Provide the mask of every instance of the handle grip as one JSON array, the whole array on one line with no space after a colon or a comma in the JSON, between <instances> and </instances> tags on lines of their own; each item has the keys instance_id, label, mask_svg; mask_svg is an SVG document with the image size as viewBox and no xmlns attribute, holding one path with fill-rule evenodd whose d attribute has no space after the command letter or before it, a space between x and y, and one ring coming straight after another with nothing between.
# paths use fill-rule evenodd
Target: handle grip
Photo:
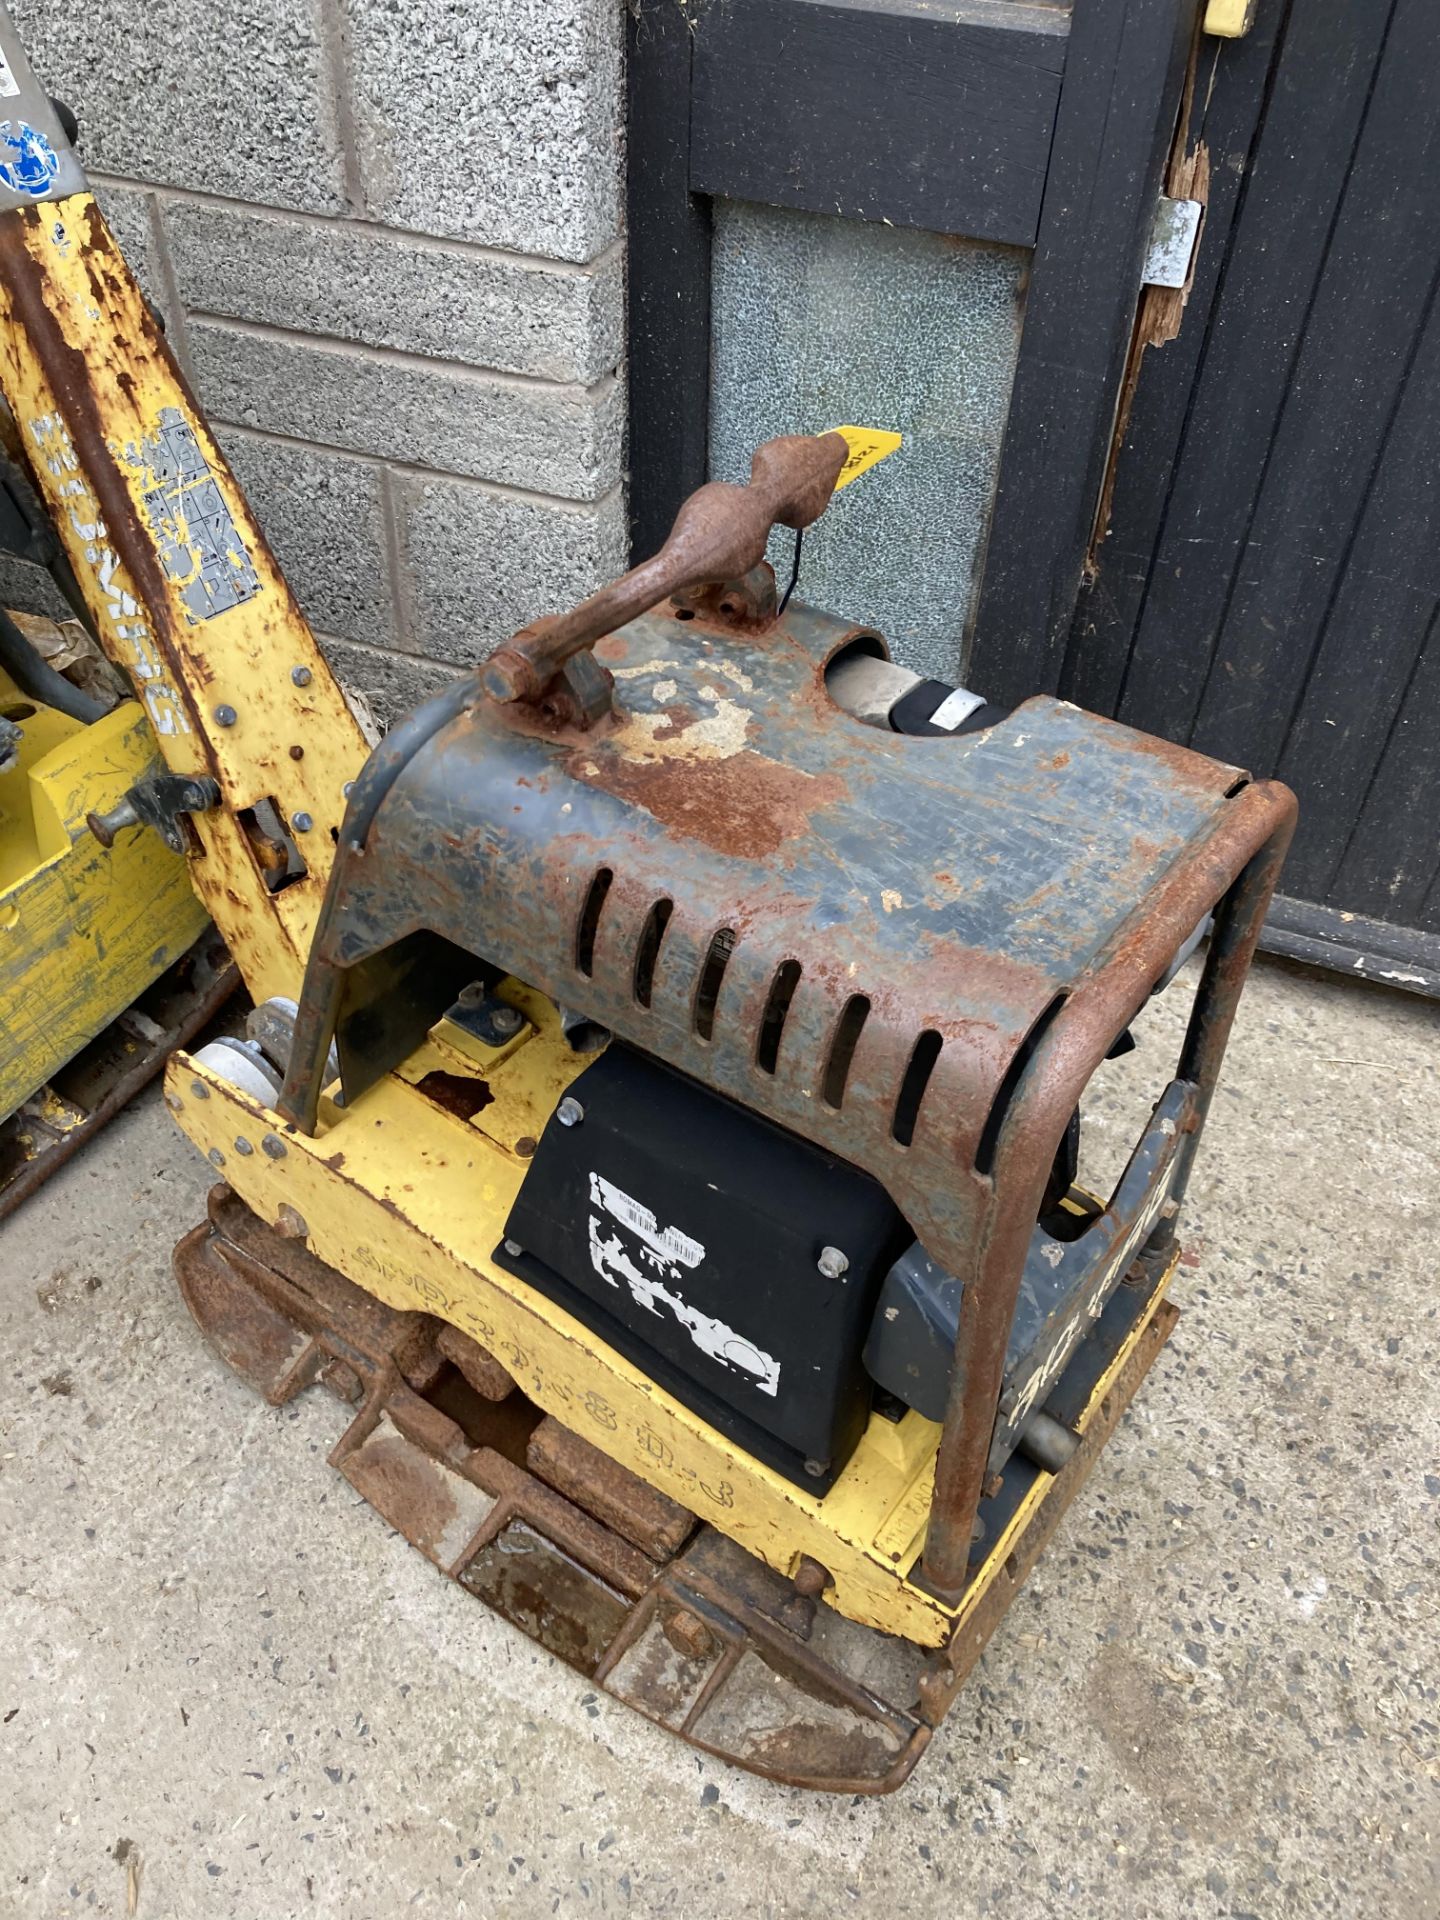
<instances>
[{"instance_id":1,"label":"handle grip","mask_svg":"<svg viewBox=\"0 0 1440 1920\"><path fill-rule=\"evenodd\" d=\"M779 523L800 530L815 521L828 503L850 450L839 432L817 436L783 436L764 443L753 455L750 481L744 485L711 481L686 499L662 548L654 555L568 612L534 621L499 646L482 667L484 691L499 703L535 702L570 659L608 633L643 614L668 596L710 582L740 577L763 559L770 530Z\"/></svg>"}]
</instances>

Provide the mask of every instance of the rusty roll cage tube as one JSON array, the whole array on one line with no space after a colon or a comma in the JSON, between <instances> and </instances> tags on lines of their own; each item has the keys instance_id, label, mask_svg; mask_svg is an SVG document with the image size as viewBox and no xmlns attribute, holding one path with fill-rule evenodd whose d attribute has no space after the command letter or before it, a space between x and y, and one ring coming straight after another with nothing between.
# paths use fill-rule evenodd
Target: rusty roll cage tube
<instances>
[{"instance_id":1,"label":"rusty roll cage tube","mask_svg":"<svg viewBox=\"0 0 1440 1920\"><path fill-rule=\"evenodd\" d=\"M1281 784L1268 781L1243 788L1213 831L1137 910L1138 920L1122 926L1090 977L1074 990L1041 1036L1009 1102L998 1136L988 1228L965 1287L936 1471L934 1496L919 1577L940 1599L957 1603L968 1582L973 1525L985 1487L987 1463L1020 1281L1047 1174L1072 1112L1116 1035L1133 1019L1175 951L1208 909L1221 905L1176 1076L1195 1085L1193 1116L1173 1195L1179 1201L1215 1086L1242 987L1294 826L1296 798Z\"/></svg>"},{"instance_id":2,"label":"rusty roll cage tube","mask_svg":"<svg viewBox=\"0 0 1440 1920\"><path fill-rule=\"evenodd\" d=\"M839 432L815 436L781 436L760 445L752 459L749 483L709 482L687 497L659 551L567 612L532 622L494 650L479 671L484 690L496 703L535 702L572 657L676 593L745 575L764 558L769 533L776 524L802 529L818 518L828 504L849 455L849 445Z\"/></svg>"}]
</instances>

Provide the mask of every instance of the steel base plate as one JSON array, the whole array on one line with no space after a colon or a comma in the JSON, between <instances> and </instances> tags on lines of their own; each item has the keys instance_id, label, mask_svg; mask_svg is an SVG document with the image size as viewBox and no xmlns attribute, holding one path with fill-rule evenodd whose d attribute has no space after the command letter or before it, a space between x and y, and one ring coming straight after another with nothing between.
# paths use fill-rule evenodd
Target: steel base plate
<instances>
[{"instance_id":1,"label":"steel base plate","mask_svg":"<svg viewBox=\"0 0 1440 1920\"><path fill-rule=\"evenodd\" d=\"M606 1691L704 1751L783 1783L847 1793L888 1793L903 1782L1124 1411L1178 1316L1162 1296L1167 1272L1125 1289L1118 1317L1099 1323L1062 1382L1081 1410L1082 1444L1059 1476L1019 1470L982 1507L990 1550L979 1552L951 1641L938 1654L849 1621L823 1601L824 1569L804 1559L789 1581L567 1432L512 1387L496 1359L434 1317L390 1309L253 1215L226 1187L212 1191L209 1220L179 1243L174 1264L185 1301L218 1354L273 1405L318 1382L356 1410L330 1461L434 1565Z\"/></svg>"}]
</instances>

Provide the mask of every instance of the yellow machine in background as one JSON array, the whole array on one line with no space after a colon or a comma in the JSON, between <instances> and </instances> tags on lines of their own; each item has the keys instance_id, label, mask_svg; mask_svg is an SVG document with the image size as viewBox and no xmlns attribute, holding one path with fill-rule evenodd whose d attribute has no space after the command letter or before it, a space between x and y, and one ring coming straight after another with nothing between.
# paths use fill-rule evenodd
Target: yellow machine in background
<instances>
[{"instance_id":1,"label":"yellow machine in background","mask_svg":"<svg viewBox=\"0 0 1440 1920\"><path fill-rule=\"evenodd\" d=\"M49 706L0 669L0 1124L0 1213L9 1210L158 1069L166 1051L212 1013L233 980L218 942L205 937L210 919L190 884L185 858L154 835L124 835L108 848L92 834L86 818L110 813L158 761L154 734L140 704L129 698L91 720Z\"/></svg>"},{"instance_id":2,"label":"yellow machine in background","mask_svg":"<svg viewBox=\"0 0 1440 1920\"><path fill-rule=\"evenodd\" d=\"M190 885L185 861L152 835L126 835L106 850L87 828L87 815L107 813L149 769L155 757L154 736L140 706L129 700L90 724L37 705L0 675L0 717L18 726L22 736L0 778L0 948L5 1046L0 1058L0 1114L11 1114L196 942L209 918Z\"/></svg>"}]
</instances>

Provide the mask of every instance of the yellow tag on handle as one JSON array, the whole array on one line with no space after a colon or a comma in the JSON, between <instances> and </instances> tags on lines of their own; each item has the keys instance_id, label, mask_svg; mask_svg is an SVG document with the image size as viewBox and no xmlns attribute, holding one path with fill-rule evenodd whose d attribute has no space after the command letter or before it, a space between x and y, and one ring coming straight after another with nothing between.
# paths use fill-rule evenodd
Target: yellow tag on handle
<instances>
[{"instance_id":1,"label":"yellow tag on handle","mask_svg":"<svg viewBox=\"0 0 1440 1920\"><path fill-rule=\"evenodd\" d=\"M901 434L884 430L848 425L829 430L840 433L851 450L833 490L837 492L900 447L904 438Z\"/></svg>"}]
</instances>

